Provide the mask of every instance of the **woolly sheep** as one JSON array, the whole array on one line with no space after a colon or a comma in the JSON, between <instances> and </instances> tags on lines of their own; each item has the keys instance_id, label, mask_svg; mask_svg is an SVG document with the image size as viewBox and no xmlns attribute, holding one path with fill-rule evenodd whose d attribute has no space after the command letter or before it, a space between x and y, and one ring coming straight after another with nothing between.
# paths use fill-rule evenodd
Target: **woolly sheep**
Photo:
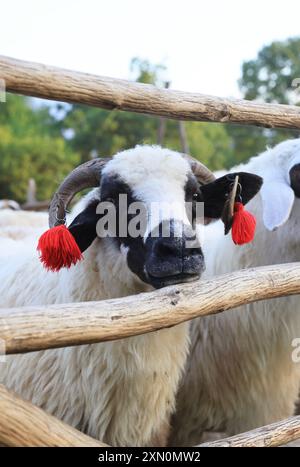
<instances>
[{"instance_id":1,"label":"woolly sheep","mask_svg":"<svg viewBox=\"0 0 300 467\"><path fill-rule=\"evenodd\" d=\"M14 211L10 209L0 209L0 238L8 238L14 240L19 240L32 237L42 233L42 231L46 229L48 224L48 217L47 213L43 212L20 211Z\"/></svg>"},{"instance_id":2,"label":"woolly sheep","mask_svg":"<svg viewBox=\"0 0 300 467\"><path fill-rule=\"evenodd\" d=\"M6 307L88 301L119 297L143 292L166 285L197 279L205 266L201 247L186 249L186 238L192 231L184 209L177 211L170 221L172 231L184 226L181 236L164 239L161 235L152 238L149 231L138 238L104 237L98 238L96 232L96 206L100 200L112 200L118 209L117 194L126 193L130 200L140 200L148 209L152 202L177 202L183 209L185 199L191 200L195 194L205 197L208 189L211 201L205 205L205 216L210 218L220 216L230 181L214 180L212 174L198 162L190 163L179 154L159 147L142 146L119 153L106 162L93 161L77 169L63 183L50 208L50 225L65 215L56 209L67 201L60 196L68 194L67 204L74 193L70 193L71 177L75 192L83 188L82 176L88 186L99 183L101 162L102 171L100 188L93 190L76 208L76 216L69 228L84 254L84 259L75 266L55 273L44 270L35 254L36 242L19 241L15 256L11 251L0 250L0 286L1 306ZM59 418L96 438L115 446L166 445L170 416L174 409L176 392L188 353L189 337L187 323L172 328L113 342L50 350L15 356L7 356L6 362L0 366L1 381L20 395ZM260 187L261 179L244 175L243 189L251 199Z\"/></svg>"},{"instance_id":3,"label":"woolly sheep","mask_svg":"<svg viewBox=\"0 0 300 467\"><path fill-rule=\"evenodd\" d=\"M289 296L283 298L253 303L221 314L194 320L191 325L191 353L177 399L177 410L173 420L173 432L170 443L174 445L192 445L201 441L201 435L204 430L225 431L231 436L287 417L293 414L299 390L300 376L300 363L292 360L293 340L300 337L300 305L298 296ZM233 169L253 172L263 177L264 182L260 192L246 207L257 217L257 230L254 242L242 247L234 245L230 236L220 237L223 228L220 222L208 226L205 233L207 240L203 245L207 268L204 277L208 277L245 268L300 261L300 138L283 142L252 159L246 164Z\"/></svg>"}]
</instances>

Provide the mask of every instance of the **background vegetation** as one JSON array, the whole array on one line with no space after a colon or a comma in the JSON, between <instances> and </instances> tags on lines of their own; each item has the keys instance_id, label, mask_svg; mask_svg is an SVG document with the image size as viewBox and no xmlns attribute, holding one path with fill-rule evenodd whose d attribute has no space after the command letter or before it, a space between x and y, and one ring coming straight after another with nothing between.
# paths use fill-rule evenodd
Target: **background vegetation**
<instances>
[{"instance_id":1,"label":"background vegetation","mask_svg":"<svg viewBox=\"0 0 300 467\"><path fill-rule=\"evenodd\" d=\"M41 200L49 199L61 180L75 165L97 156L109 156L119 150L143 143L156 144L161 121L156 118L125 112L111 112L79 105L55 104L47 105L25 97L7 94L7 103L0 103L0 198L10 198L24 203L29 178L34 178L37 185L37 197ZM269 130L251 127L205 123L185 122L186 137L190 153L213 169L228 168L236 163L246 160L266 147L289 137L297 137L300 132L287 130ZM243 63L239 86L244 98L262 100L269 102L300 104L299 90L292 87L292 80L300 77L300 38L293 38L283 42L275 42L263 48L255 59ZM166 86L163 78L165 70L163 65L154 65L145 60L134 58L131 63L130 71L133 79L159 86ZM181 149L178 122L166 120L163 144L174 149Z\"/></svg>"}]
</instances>

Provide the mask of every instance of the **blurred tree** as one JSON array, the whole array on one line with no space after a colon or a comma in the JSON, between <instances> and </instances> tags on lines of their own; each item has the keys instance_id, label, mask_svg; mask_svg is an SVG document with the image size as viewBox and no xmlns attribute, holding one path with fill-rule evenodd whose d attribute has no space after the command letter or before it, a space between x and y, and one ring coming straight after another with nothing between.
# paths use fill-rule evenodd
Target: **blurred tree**
<instances>
[{"instance_id":1,"label":"blurred tree","mask_svg":"<svg viewBox=\"0 0 300 467\"><path fill-rule=\"evenodd\" d=\"M239 82L240 88L245 98L250 100L257 99L261 99L267 102L275 102L283 104L300 104L300 95L297 86L293 86L293 80L300 77L300 37L298 38L293 38L283 41L276 41L262 48L259 52L257 58L243 63L242 68L242 76Z\"/></svg>"},{"instance_id":2,"label":"blurred tree","mask_svg":"<svg viewBox=\"0 0 300 467\"><path fill-rule=\"evenodd\" d=\"M186 130L191 154L205 164L212 170L218 170L230 166L233 155L232 150L232 143L231 138L228 134L224 125L220 124L215 124L203 122L186 122Z\"/></svg>"},{"instance_id":3,"label":"blurred tree","mask_svg":"<svg viewBox=\"0 0 300 467\"><path fill-rule=\"evenodd\" d=\"M300 105L300 87L294 79L300 78L300 38L291 38L284 41L276 41L264 47L260 50L256 59L244 62L242 66L242 76L239 81L239 85L244 98L251 100L260 100L272 103L293 104ZM233 141L233 146L237 162L249 159L248 158L265 149L267 145L274 145L283 140L299 136L299 131L295 130L275 130L253 127L249 127L233 125L227 125L227 131Z\"/></svg>"},{"instance_id":4,"label":"blurred tree","mask_svg":"<svg viewBox=\"0 0 300 467\"><path fill-rule=\"evenodd\" d=\"M62 122L62 129L64 134L72 134L68 142L72 149L81 154L81 162L88 160L92 157L99 156L110 156L119 150L128 148L138 144L142 144L151 140L151 135L155 127L155 119L137 114L127 112L111 111L77 105L73 105Z\"/></svg>"},{"instance_id":5,"label":"blurred tree","mask_svg":"<svg viewBox=\"0 0 300 467\"><path fill-rule=\"evenodd\" d=\"M67 111L65 119L61 121L62 133L71 135L69 142L72 149L81 154L81 162L85 161L96 155L103 156L109 156L121 150L140 144L156 144L159 118L127 112L110 111L79 105L72 105ZM225 127L217 124L185 122L186 133L191 152L195 157L199 157L213 169L222 168L231 155L231 140L226 131ZM136 81L155 85L163 88L166 82L164 78L165 69L164 65L152 65L149 61L134 58L131 63L131 73ZM181 150L181 146L178 125L178 121L167 120L164 135L163 145L172 149Z\"/></svg>"},{"instance_id":6,"label":"blurred tree","mask_svg":"<svg viewBox=\"0 0 300 467\"><path fill-rule=\"evenodd\" d=\"M49 198L65 174L77 164L96 156L108 156L137 144L156 144L159 119L154 117L126 112L110 111L78 105L57 104L49 106L33 105L30 98L7 94L7 103L0 103L0 197L13 198L20 202L25 201L28 179L34 177L37 183L37 195L40 200ZM241 162L263 150L267 144L273 145L284 139L299 136L299 131L265 129L245 126L190 122L185 122L185 130L191 154L215 170ZM242 67L242 76L238 83L245 99L254 99L291 104L300 104L300 85L297 80L300 76L300 38L292 38L285 41L273 43L262 48L256 59L245 62ZM130 68L132 79L164 88L167 82L165 65L156 64L136 57L132 60ZM163 145L181 151L181 144L177 121L166 120Z\"/></svg>"},{"instance_id":7,"label":"blurred tree","mask_svg":"<svg viewBox=\"0 0 300 467\"><path fill-rule=\"evenodd\" d=\"M136 144L155 143L154 135L156 131L157 119L143 115L128 112L110 111L80 105L76 104L71 106L67 109L65 118L61 122L61 129L64 135L70 135L69 144L72 148L81 153L81 161L83 162L97 155L102 156L109 156L120 150L135 146ZM136 57L131 61L130 70L135 81L156 85L163 82L162 77L162 73L166 68L162 65L153 65L149 61L140 59Z\"/></svg>"},{"instance_id":8,"label":"blurred tree","mask_svg":"<svg viewBox=\"0 0 300 467\"><path fill-rule=\"evenodd\" d=\"M56 122L49 112L49 108L39 107L33 110L29 99L19 96L7 94L7 103L0 104L0 198L10 198L21 202L25 201L29 178L34 178L37 185L37 198L43 200L51 198L60 181L79 161L79 156L69 148L59 130L55 128Z\"/></svg>"},{"instance_id":9,"label":"blurred tree","mask_svg":"<svg viewBox=\"0 0 300 467\"><path fill-rule=\"evenodd\" d=\"M130 68L132 75L133 80L137 82L154 85L158 87L165 87L166 80L164 77L166 70L166 66L163 64L153 64L149 61L138 57L134 57L131 61Z\"/></svg>"},{"instance_id":10,"label":"blurred tree","mask_svg":"<svg viewBox=\"0 0 300 467\"><path fill-rule=\"evenodd\" d=\"M187 121L185 124L186 133L190 151L190 154L205 164L212 170L217 170L228 166L227 161L232 159L231 139L226 130L225 126L221 124L215 124L203 122L193 122ZM166 131L164 141L164 145L169 148L180 152L182 150L178 126L178 121L171 120L167 120Z\"/></svg>"},{"instance_id":11,"label":"blurred tree","mask_svg":"<svg viewBox=\"0 0 300 467\"><path fill-rule=\"evenodd\" d=\"M45 106L38 106L37 108L33 108L32 103L33 103L33 99L18 95L8 93L6 102L0 104L0 125L8 126L15 136L26 134L27 136L38 132L45 135L50 133L60 135L59 130L56 129L56 120L49 112L49 107Z\"/></svg>"}]
</instances>

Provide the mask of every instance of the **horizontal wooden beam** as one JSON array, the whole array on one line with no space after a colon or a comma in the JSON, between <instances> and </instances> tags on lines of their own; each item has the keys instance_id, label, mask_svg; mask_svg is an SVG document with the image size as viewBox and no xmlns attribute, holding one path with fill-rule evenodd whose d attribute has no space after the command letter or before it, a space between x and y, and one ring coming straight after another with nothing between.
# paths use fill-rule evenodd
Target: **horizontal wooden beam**
<instances>
[{"instance_id":1,"label":"horizontal wooden beam","mask_svg":"<svg viewBox=\"0 0 300 467\"><path fill-rule=\"evenodd\" d=\"M234 436L211 442L203 443L198 446L202 447L274 447L283 445L295 440L300 439L300 416L295 416L284 420L247 432Z\"/></svg>"},{"instance_id":2,"label":"horizontal wooden beam","mask_svg":"<svg viewBox=\"0 0 300 467\"><path fill-rule=\"evenodd\" d=\"M23 400L8 390L2 385L0 385L0 444L5 446L14 447L80 447L84 446L89 447L102 447L108 446L86 435L48 414L39 408L28 402Z\"/></svg>"},{"instance_id":3,"label":"horizontal wooden beam","mask_svg":"<svg viewBox=\"0 0 300 467\"><path fill-rule=\"evenodd\" d=\"M197 93L191 93L158 88L149 85L62 69L56 67L0 56L0 78L5 81L7 91L41 98L67 102L85 104L111 110L115 109L165 117L173 119L243 124L277 128L300 129L300 108L296 106L263 103L234 99L216 97Z\"/></svg>"},{"instance_id":4,"label":"horizontal wooden beam","mask_svg":"<svg viewBox=\"0 0 300 467\"><path fill-rule=\"evenodd\" d=\"M0 338L4 340L7 354L28 352L44 349L115 340L167 328L199 316L203 316L227 310L243 304L259 300L300 293L300 262L291 264L270 266L240 271L197 282L167 287L153 292L104 301L66 304L46 306L0 309Z\"/></svg>"}]
</instances>

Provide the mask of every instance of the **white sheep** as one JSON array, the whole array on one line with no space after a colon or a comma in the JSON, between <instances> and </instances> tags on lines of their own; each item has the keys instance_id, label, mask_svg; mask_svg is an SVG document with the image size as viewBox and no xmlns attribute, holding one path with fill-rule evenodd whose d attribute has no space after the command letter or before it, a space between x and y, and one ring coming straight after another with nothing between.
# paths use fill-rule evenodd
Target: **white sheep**
<instances>
[{"instance_id":1,"label":"white sheep","mask_svg":"<svg viewBox=\"0 0 300 467\"><path fill-rule=\"evenodd\" d=\"M23 210L16 211L9 209L0 210L0 229L8 226L38 228L43 228L45 229L48 223L48 214L45 212L23 211Z\"/></svg>"},{"instance_id":2,"label":"white sheep","mask_svg":"<svg viewBox=\"0 0 300 467\"><path fill-rule=\"evenodd\" d=\"M20 206L16 201L12 200L2 199L4 200L0 200L0 210L5 209L10 209L16 211L21 209Z\"/></svg>"},{"instance_id":3,"label":"white sheep","mask_svg":"<svg viewBox=\"0 0 300 467\"><path fill-rule=\"evenodd\" d=\"M300 384L300 363L292 360L294 338L300 338L300 303L298 295L253 303L221 314L194 320L191 326L191 352L177 401L177 410L174 417L171 445L192 445L200 442L203 430L226 431L229 435L246 431L287 417L293 414ZM218 222L207 227L203 247L207 267L205 277L251 267L296 261L300 259L300 138L283 142L252 159L246 164L233 169L250 171L263 177L264 182L260 192L246 207L257 217L257 230L254 242L242 247L234 245L229 235L221 238L222 224Z\"/></svg>"},{"instance_id":4,"label":"white sheep","mask_svg":"<svg viewBox=\"0 0 300 467\"><path fill-rule=\"evenodd\" d=\"M47 213L43 212L39 212L25 211L19 210L17 211L9 209L0 209L0 238L9 238L13 240L20 240L29 237L35 236L42 233L42 231L46 229L48 224L48 217Z\"/></svg>"},{"instance_id":5,"label":"white sheep","mask_svg":"<svg viewBox=\"0 0 300 467\"><path fill-rule=\"evenodd\" d=\"M43 270L34 250L37 245L19 241L16 252L0 250L0 294L2 307L86 301L126 296L170 284L198 278L204 268L201 247L186 249L186 236L192 232L186 214L184 201L199 195L205 200L209 191L209 201L205 208L205 217L220 217L227 190L232 182L226 178L214 181L214 176L198 162L189 162L178 153L156 147L144 146L119 153L108 161L95 160L81 166L69 175L56 194L50 208L50 225L54 224L65 215L64 208L76 192L88 186L99 186L84 199L76 210L77 215L69 228L84 254L84 260L70 269L63 269L56 273ZM58 349L7 357L7 362L0 367L1 381L22 396L72 425L94 437L115 446L166 445L170 415L174 410L175 396L188 352L189 336L187 323L172 328L113 342ZM180 237L165 238L160 235L152 238L148 220L146 233L137 237L97 237L99 216L95 211L99 201L112 201L119 210L118 195L126 193L130 201L142 201L148 212L151 202L176 203L182 207L169 221L174 232L180 225L185 227ZM249 199L257 192L261 183L260 178L249 175L249 188L246 175L245 179L244 190L250 190Z\"/></svg>"}]
</instances>

